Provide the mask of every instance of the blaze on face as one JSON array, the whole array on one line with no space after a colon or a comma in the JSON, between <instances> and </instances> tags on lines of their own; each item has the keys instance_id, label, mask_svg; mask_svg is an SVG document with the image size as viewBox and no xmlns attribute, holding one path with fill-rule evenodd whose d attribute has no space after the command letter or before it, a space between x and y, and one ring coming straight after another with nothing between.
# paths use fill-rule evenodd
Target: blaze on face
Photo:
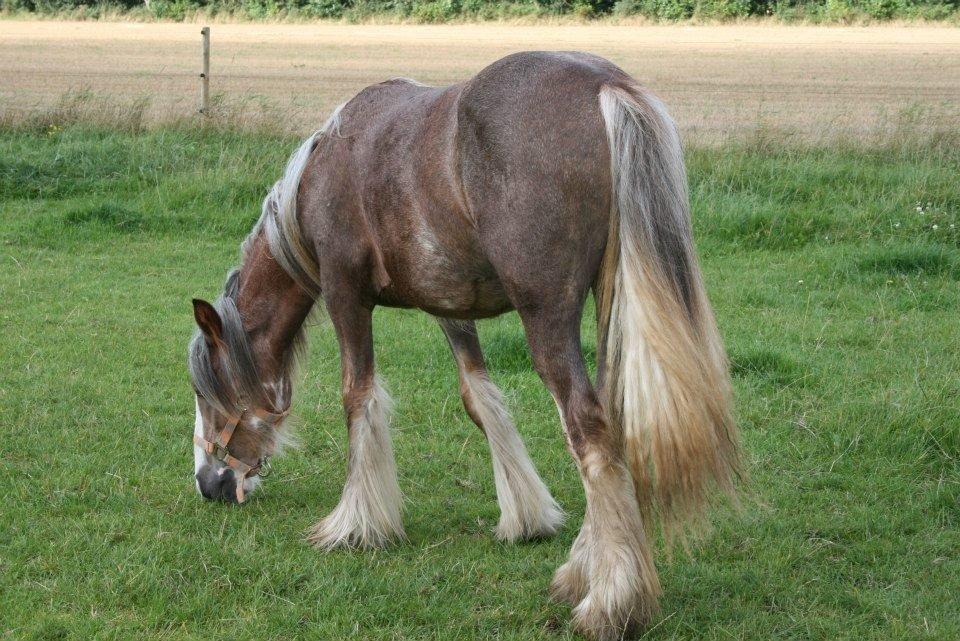
<instances>
[{"instance_id":1,"label":"blaze on face","mask_svg":"<svg viewBox=\"0 0 960 641\"><path fill-rule=\"evenodd\" d=\"M259 467L275 450L277 445L276 430L281 426L269 422L246 408L224 411L220 407L230 407L240 404L232 400L237 395L226 393L233 389L229 379L231 375L229 346L233 341L226 335L223 319L212 305L204 301L194 300L194 314L200 333L196 340L203 340L203 345L196 344L191 350L191 370L194 378L195 408L194 441L194 471L196 490L206 499L233 502L241 502L258 487L261 479ZM219 396L219 403L211 402L206 396ZM231 396L231 403L226 402L225 396ZM221 447L223 440L228 444L226 448ZM243 332L242 326L235 331Z\"/></svg>"}]
</instances>

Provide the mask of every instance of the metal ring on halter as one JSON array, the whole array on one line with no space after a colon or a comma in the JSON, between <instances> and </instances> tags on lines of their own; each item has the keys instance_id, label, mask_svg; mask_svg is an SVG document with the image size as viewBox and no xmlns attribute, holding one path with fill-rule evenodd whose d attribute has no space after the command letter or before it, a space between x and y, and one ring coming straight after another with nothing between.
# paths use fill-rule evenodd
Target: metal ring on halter
<instances>
[{"instance_id":1,"label":"metal ring on halter","mask_svg":"<svg viewBox=\"0 0 960 641\"><path fill-rule=\"evenodd\" d=\"M258 472L258 476L262 479L269 477L272 472L272 465L270 462L269 457L263 457L260 461L260 468Z\"/></svg>"},{"instance_id":2,"label":"metal ring on halter","mask_svg":"<svg viewBox=\"0 0 960 641\"><path fill-rule=\"evenodd\" d=\"M249 410L243 409L238 416L227 416L228 421L224 427L218 434L215 442L211 442L195 434L192 441L202 448L206 454L212 456L234 470L241 477L236 485L236 495L239 504L245 500L244 480L250 476L259 475L264 478L270 474L269 457L262 457L253 465L230 454L228 446L238 425ZM289 414L289 409L277 413L262 409L256 409L252 413L257 417L275 427Z\"/></svg>"}]
</instances>

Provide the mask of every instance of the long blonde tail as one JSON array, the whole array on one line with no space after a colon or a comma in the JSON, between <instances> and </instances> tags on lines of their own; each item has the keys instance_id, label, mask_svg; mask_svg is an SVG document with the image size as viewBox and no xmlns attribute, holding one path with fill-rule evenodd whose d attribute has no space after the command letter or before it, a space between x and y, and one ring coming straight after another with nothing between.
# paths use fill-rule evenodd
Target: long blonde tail
<instances>
[{"instance_id":1,"label":"long blonde tail","mask_svg":"<svg viewBox=\"0 0 960 641\"><path fill-rule=\"evenodd\" d=\"M658 511L669 536L679 520L699 519L714 487L733 495L733 477L738 474L737 431L730 409L730 385L726 356L706 293L692 241L685 167L678 132L660 100L639 87L606 86L598 96L611 151L612 207L608 241L597 289L599 343L605 347L606 362L601 374L605 408L613 428L619 431L642 509Z\"/></svg>"}]
</instances>

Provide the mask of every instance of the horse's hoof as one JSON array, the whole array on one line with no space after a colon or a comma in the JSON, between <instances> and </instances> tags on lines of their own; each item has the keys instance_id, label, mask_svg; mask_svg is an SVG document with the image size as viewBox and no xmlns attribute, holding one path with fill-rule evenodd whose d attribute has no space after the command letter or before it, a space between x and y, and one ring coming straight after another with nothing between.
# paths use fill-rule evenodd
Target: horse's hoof
<instances>
[{"instance_id":1,"label":"horse's hoof","mask_svg":"<svg viewBox=\"0 0 960 641\"><path fill-rule=\"evenodd\" d=\"M402 528L398 531L388 532L384 530L345 523L333 513L320 521L308 530L306 539L308 543L325 551L330 551L341 548L370 550L384 548L396 540L401 540L405 538Z\"/></svg>"},{"instance_id":2,"label":"horse's hoof","mask_svg":"<svg viewBox=\"0 0 960 641\"><path fill-rule=\"evenodd\" d=\"M572 615L572 625L575 632L593 641L614 641L634 638L649 622L651 615L648 608L639 603L632 607L625 608L622 604L609 603L602 605L589 594L574 609Z\"/></svg>"},{"instance_id":3,"label":"horse's hoof","mask_svg":"<svg viewBox=\"0 0 960 641\"><path fill-rule=\"evenodd\" d=\"M583 564L573 560L568 560L556 570L549 588L550 600L559 603L564 603L572 607L577 606L586 596L588 589L588 578Z\"/></svg>"}]
</instances>

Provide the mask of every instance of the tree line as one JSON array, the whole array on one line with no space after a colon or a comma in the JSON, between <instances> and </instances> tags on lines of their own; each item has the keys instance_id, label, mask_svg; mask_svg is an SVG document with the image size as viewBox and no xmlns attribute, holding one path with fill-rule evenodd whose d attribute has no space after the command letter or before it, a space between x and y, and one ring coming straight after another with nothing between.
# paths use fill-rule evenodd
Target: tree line
<instances>
[{"instance_id":1,"label":"tree line","mask_svg":"<svg viewBox=\"0 0 960 641\"><path fill-rule=\"evenodd\" d=\"M426 22L442 22L460 20L489 20L570 15L586 19L607 16L640 16L663 21L673 21L690 19L727 20L757 16L770 17L789 22L837 23L902 19L957 21L960 17L960 0L105 0L101 2L86 0L0 0L0 13L19 13L57 14L92 18L119 13L162 19L182 20L199 14L252 19L340 19L354 21L377 16Z\"/></svg>"}]
</instances>

